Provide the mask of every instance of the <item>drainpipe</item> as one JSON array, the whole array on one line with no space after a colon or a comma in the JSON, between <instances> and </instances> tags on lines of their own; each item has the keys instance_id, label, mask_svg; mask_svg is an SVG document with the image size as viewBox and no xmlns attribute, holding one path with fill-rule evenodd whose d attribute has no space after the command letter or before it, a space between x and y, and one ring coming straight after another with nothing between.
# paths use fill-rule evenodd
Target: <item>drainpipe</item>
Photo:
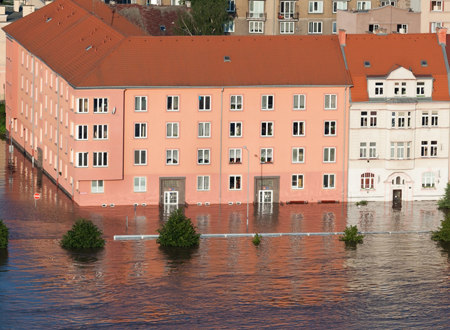
<instances>
[{"instance_id":1,"label":"drainpipe","mask_svg":"<svg viewBox=\"0 0 450 330\"><path fill-rule=\"evenodd\" d=\"M222 185L222 138L223 126L222 128L223 120L223 95L224 89L222 86L221 93L221 106L220 125L220 154L219 173L219 206L221 205Z\"/></svg>"},{"instance_id":2,"label":"drainpipe","mask_svg":"<svg viewBox=\"0 0 450 330\"><path fill-rule=\"evenodd\" d=\"M275 35L275 26L277 23L276 7L276 1L273 1L274 5L273 11L274 13L273 12L274 17L273 24L273 35Z\"/></svg>"},{"instance_id":3,"label":"drainpipe","mask_svg":"<svg viewBox=\"0 0 450 330\"><path fill-rule=\"evenodd\" d=\"M32 164L32 168L34 168L34 151L36 147L35 144L35 136L34 132L35 120L35 74L36 67L35 69L35 56L33 56L32 69L33 78L32 81L32 89L31 93L32 97L32 122L31 120L32 126L32 147L33 145L31 152Z\"/></svg>"},{"instance_id":4,"label":"drainpipe","mask_svg":"<svg viewBox=\"0 0 450 330\"><path fill-rule=\"evenodd\" d=\"M60 136L60 127L59 129L60 123L60 84L59 79L60 81L60 77L58 74L56 77L57 87L56 85L57 97L57 109L56 113L57 125L57 134L56 138L57 144L57 155L56 172L57 170L56 179L57 187L58 189L59 177L59 173L60 169L59 168L59 164Z\"/></svg>"},{"instance_id":5,"label":"drainpipe","mask_svg":"<svg viewBox=\"0 0 450 330\"><path fill-rule=\"evenodd\" d=\"M344 144L343 149L343 173L342 184L343 182L342 189L342 202L346 201L345 200L345 165L347 161L348 155L347 153L347 158L345 157L346 153L346 123L347 103L347 91L348 87L345 87L344 102L344 125L343 144ZM347 167L347 173L349 170L347 165ZM347 177L348 179L348 174Z\"/></svg>"},{"instance_id":6,"label":"drainpipe","mask_svg":"<svg viewBox=\"0 0 450 330\"><path fill-rule=\"evenodd\" d=\"M122 148L122 152L124 153L125 149L125 145L124 147L125 141L125 118L126 118L124 114L125 112L125 94L127 90L126 87L123 92L123 108L122 112L123 118L123 131ZM122 180L124 180L124 155L122 155ZM112 132L108 132L108 136L110 136L110 133ZM148 108L148 101L147 103L147 110Z\"/></svg>"}]
</instances>

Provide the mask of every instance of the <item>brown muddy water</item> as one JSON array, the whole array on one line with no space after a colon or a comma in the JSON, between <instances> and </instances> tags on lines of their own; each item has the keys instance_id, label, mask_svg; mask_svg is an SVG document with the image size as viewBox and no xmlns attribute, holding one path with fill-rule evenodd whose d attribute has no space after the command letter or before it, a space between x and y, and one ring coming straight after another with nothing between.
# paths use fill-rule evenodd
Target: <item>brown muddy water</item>
<instances>
[{"instance_id":1,"label":"brown muddy water","mask_svg":"<svg viewBox=\"0 0 450 330\"><path fill-rule=\"evenodd\" d=\"M161 250L155 241L114 241L112 236L120 234L153 234L166 218L168 211L155 206L137 207L135 218L134 207L80 207L74 204L16 150L13 156L13 167L8 162L9 155L5 142L0 140L0 216L10 228L10 245L7 252L0 253L0 329L149 329L259 329L263 328L296 329L443 329L449 328L450 302L450 250L430 241L430 234L367 235L363 243L355 248L347 247L335 236L263 238L260 247L254 247L249 238L202 239L199 249L183 253ZM357 224L361 230L435 230L443 216L436 208L435 202L415 202L403 205L402 210L393 210L389 204L372 203L359 209L354 204L289 205L260 208L251 204L249 227L246 226L246 205L189 207L184 210L202 233L289 232L328 232L341 231L349 224ZM108 242L104 250L94 253L71 253L59 248L58 241L79 216L90 218L103 230ZM35 209L33 195L37 191L43 194ZM128 230L125 225L127 215L129 219Z\"/></svg>"}]
</instances>

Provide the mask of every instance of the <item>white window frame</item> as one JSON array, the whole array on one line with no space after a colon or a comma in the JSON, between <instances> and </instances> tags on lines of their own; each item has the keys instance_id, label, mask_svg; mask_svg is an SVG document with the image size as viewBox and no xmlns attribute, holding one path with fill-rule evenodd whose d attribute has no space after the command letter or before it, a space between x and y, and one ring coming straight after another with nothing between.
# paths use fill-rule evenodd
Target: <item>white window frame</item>
<instances>
[{"instance_id":1,"label":"white window frame","mask_svg":"<svg viewBox=\"0 0 450 330\"><path fill-rule=\"evenodd\" d=\"M94 168L103 167L108 167L108 152L102 151L100 152L93 152L93 166Z\"/></svg>"},{"instance_id":2,"label":"white window frame","mask_svg":"<svg viewBox=\"0 0 450 330\"><path fill-rule=\"evenodd\" d=\"M178 165L180 161L179 160L179 150L177 149L166 149L166 165ZM177 161L175 162L174 163L174 158Z\"/></svg>"},{"instance_id":3,"label":"white window frame","mask_svg":"<svg viewBox=\"0 0 450 330\"><path fill-rule=\"evenodd\" d=\"M261 100L261 110L274 110L274 95L262 95Z\"/></svg>"},{"instance_id":4,"label":"white window frame","mask_svg":"<svg viewBox=\"0 0 450 330\"><path fill-rule=\"evenodd\" d=\"M166 123L166 138L179 138L179 123L177 122L168 122L170 123Z\"/></svg>"},{"instance_id":5,"label":"white window frame","mask_svg":"<svg viewBox=\"0 0 450 330\"><path fill-rule=\"evenodd\" d=\"M370 10L371 8L371 1L357 1L357 9L358 11L365 10Z\"/></svg>"},{"instance_id":6,"label":"white window frame","mask_svg":"<svg viewBox=\"0 0 450 330\"><path fill-rule=\"evenodd\" d=\"M211 136L211 122L199 122L198 125L198 137L201 138L210 138Z\"/></svg>"},{"instance_id":7,"label":"white window frame","mask_svg":"<svg viewBox=\"0 0 450 330\"><path fill-rule=\"evenodd\" d=\"M77 98L77 113L88 113L89 111L89 98ZM52 110L52 104L50 110L51 112Z\"/></svg>"},{"instance_id":8,"label":"white window frame","mask_svg":"<svg viewBox=\"0 0 450 330\"><path fill-rule=\"evenodd\" d=\"M325 173L327 174L323 174L323 176L322 185L323 189L335 189L335 186L336 178L335 174L329 173ZM329 183L332 182L332 185ZM329 179L333 178L332 179L332 180ZM326 182L325 180L326 177Z\"/></svg>"},{"instance_id":9,"label":"white window frame","mask_svg":"<svg viewBox=\"0 0 450 330\"><path fill-rule=\"evenodd\" d=\"M431 4L431 11L443 11L443 1L431 1L430 6ZM432 4L435 3L435 5Z\"/></svg>"},{"instance_id":10,"label":"white window frame","mask_svg":"<svg viewBox=\"0 0 450 330\"><path fill-rule=\"evenodd\" d=\"M337 21L333 21L332 24L332 34L337 34Z\"/></svg>"},{"instance_id":11,"label":"white window frame","mask_svg":"<svg viewBox=\"0 0 450 330\"><path fill-rule=\"evenodd\" d=\"M235 0L228 0L227 12L234 12L236 11Z\"/></svg>"},{"instance_id":12,"label":"white window frame","mask_svg":"<svg viewBox=\"0 0 450 330\"><path fill-rule=\"evenodd\" d=\"M227 33L234 33L235 31L235 24L234 20L230 20L230 21L224 24L224 32Z\"/></svg>"},{"instance_id":13,"label":"white window frame","mask_svg":"<svg viewBox=\"0 0 450 330\"><path fill-rule=\"evenodd\" d=\"M361 174L361 180L360 189L362 190L366 190L375 189L375 177L374 173L368 172L366 172Z\"/></svg>"},{"instance_id":14,"label":"white window frame","mask_svg":"<svg viewBox=\"0 0 450 330\"><path fill-rule=\"evenodd\" d=\"M197 164L200 165L210 165L211 163L211 150L209 149L198 149L197 152Z\"/></svg>"},{"instance_id":15,"label":"white window frame","mask_svg":"<svg viewBox=\"0 0 450 330\"><path fill-rule=\"evenodd\" d=\"M431 189L435 188L436 184L436 175L434 172L428 171L430 172L424 172L422 175L422 188L425 189Z\"/></svg>"},{"instance_id":16,"label":"white window frame","mask_svg":"<svg viewBox=\"0 0 450 330\"><path fill-rule=\"evenodd\" d=\"M375 82L374 94L377 96L383 96L384 94L384 82Z\"/></svg>"},{"instance_id":17,"label":"white window frame","mask_svg":"<svg viewBox=\"0 0 450 330\"><path fill-rule=\"evenodd\" d=\"M323 150L323 162L326 163L335 163L336 161L336 147L324 147Z\"/></svg>"},{"instance_id":18,"label":"white window frame","mask_svg":"<svg viewBox=\"0 0 450 330\"><path fill-rule=\"evenodd\" d=\"M199 111L211 111L211 96L209 95L199 95L199 102L198 107Z\"/></svg>"},{"instance_id":19,"label":"white window frame","mask_svg":"<svg viewBox=\"0 0 450 330\"><path fill-rule=\"evenodd\" d=\"M108 98L94 98L93 101L93 113L108 113ZM97 103L97 107L96 105Z\"/></svg>"},{"instance_id":20,"label":"white window frame","mask_svg":"<svg viewBox=\"0 0 450 330\"><path fill-rule=\"evenodd\" d=\"M146 192L146 177L134 177L133 180L133 192L138 193Z\"/></svg>"},{"instance_id":21,"label":"white window frame","mask_svg":"<svg viewBox=\"0 0 450 330\"><path fill-rule=\"evenodd\" d=\"M209 191L210 189L210 176L206 175L200 175L198 176L197 177L197 191Z\"/></svg>"},{"instance_id":22,"label":"white window frame","mask_svg":"<svg viewBox=\"0 0 450 330\"><path fill-rule=\"evenodd\" d=\"M371 158L373 159L378 157L377 151L377 147L376 142L369 142L369 158Z\"/></svg>"},{"instance_id":23,"label":"white window frame","mask_svg":"<svg viewBox=\"0 0 450 330\"><path fill-rule=\"evenodd\" d=\"M230 126L229 137L240 138L243 136L243 123L241 122L230 122ZM234 130L233 128L234 125Z\"/></svg>"},{"instance_id":24,"label":"white window frame","mask_svg":"<svg viewBox=\"0 0 450 330\"><path fill-rule=\"evenodd\" d=\"M135 112L146 112L147 110L147 104L148 106L147 100L147 96L135 96Z\"/></svg>"},{"instance_id":25,"label":"white window frame","mask_svg":"<svg viewBox=\"0 0 450 330\"><path fill-rule=\"evenodd\" d=\"M324 109L327 110L333 110L337 109L337 94L325 94L324 99ZM328 102L328 106L327 104Z\"/></svg>"},{"instance_id":26,"label":"white window frame","mask_svg":"<svg viewBox=\"0 0 450 330\"><path fill-rule=\"evenodd\" d=\"M140 166L147 165L147 150L145 149L135 149L134 152L134 165L136 166Z\"/></svg>"},{"instance_id":27,"label":"white window frame","mask_svg":"<svg viewBox=\"0 0 450 330\"><path fill-rule=\"evenodd\" d=\"M360 142L360 149L359 158L365 159L366 157L367 159L367 142Z\"/></svg>"},{"instance_id":28,"label":"white window frame","mask_svg":"<svg viewBox=\"0 0 450 330\"><path fill-rule=\"evenodd\" d=\"M108 138L108 125L104 124L100 124L98 125L93 125L93 140L107 140Z\"/></svg>"},{"instance_id":29,"label":"white window frame","mask_svg":"<svg viewBox=\"0 0 450 330\"><path fill-rule=\"evenodd\" d=\"M397 96L406 96L407 92L406 87L406 82L405 82L399 81L401 82L395 82L394 85L394 95Z\"/></svg>"},{"instance_id":30,"label":"white window frame","mask_svg":"<svg viewBox=\"0 0 450 330\"><path fill-rule=\"evenodd\" d=\"M323 32L323 22L319 21L311 21L309 22L308 23L308 34L322 34Z\"/></svg>"},{"instance_id":31,"label":"white window frame","mask_svg":"<svg viewBox=\"0 0 450 330\"><path fill-rule=\"evenodd\" d=\"M419 97L425 97L425 82L417 82L416 85L416 96Z\"/></svg>"},{"instance_id":32,"label":"white window frame","mask_svg":"<svg viewBox=\"0 0 450 330\"><path fill-rule=\"evenodd\" d=\"M296 137L305 136L305 132L306 128L305 121L293 121L292 128L292 136ZM297 134L296 131L296 125L297 127Z\"/></svg>"},{"instance_id":33,"label":"white window frame","mask_svg":"<svg viewBox=\"0 0 450 330\"><path fill-rule=\"evenodd\" d=\"M309 1L308 9L308 13L323 13L323 1Z\"/></svg>"},{"instance_id":34,"label":"white window frame","mask_svg":"<svg viewBox=\"0 0 450 330\"><path fill-rule=\"evenodd\" d=\"M346 11L348 7L347 2L348 1L333 1L333 13L337 13L337 10L342 10Z\"/></svg>"},{"instance_id":35,"label":"white window frame","mask_svg":"<svg viewBox=\"0 0 450 330\"><path fill-rule=\"evenodd\" d=\"M88 125L76 125L76 138L75 140L83 141L88 140ZM51 135L52 137L52 132ZM81 137L80 135L81 133Z\"/></svg>"},{"instance_id":36,"label":"white window frame","mask_svg":"<svg viewBox=\"0 0 450 330\"><path fill-rule=\"evenodd\" d=\"M249 33L261 34L264 33L264 22L262 21L249 21Z\"/></svg>"},{"instance_id":37,"label":"white window frame","mask_svg":"<svg viewBox=\"0 0 450 330\"><path fill-rule=\"evenodd\" d=\"M295 25L294 22L280 22L280 34L294 34L295 29Z\"/></svg>"},{"instance_id":38,"label":"white window frame","mask_svg":"<svg viewBox=\"0 0 450 330\"><path fill-rule=\"evenodd\" d=\"M441 22L430 22L430 32L432 33L436 33L437 28L439 28L443 27L443 23Z\"/></svg>"},{"instance_id":39,"label":"white window frame","mask_svg":"<svg viewBox=\"0 0 450 330\"><path fill-rule=\"evenodd\" d=\"M293 110L305 110L306 108L306 95L304 94L294 94L293 97Z\"/></svg>"},{"instance_id":40,"label":"white window frame","mask_svg":"<svg viewBox=\"0 0 450 330\"><path fill-rule=\"evenodd\" d=\"M76 152L76 167L79 168L86 168L88 167L89 153L87 152ZM51 160L51 157L50 158ZM83 158L80 158L81 157Z\"/></svg>"},{"instance_id":41,"label":"white window frame","mask_svg":"<svg viewBox=\"0 0 450 330\"><path fill-rule=\"evenodd\" d=\"M242 190L242 176L240 175L230 175L229 178L229 186L228 184L229 190ZM232 181L233 179L233 183Z\"/></svg>"},{"instance_id":42,"label":"white window frame","mask_svg":"<svg viewBox=\"0 0 450 330\"><path fill-rule=\"evenodd\" d=\"M261 123L261 132L260 130L261 137L273 137L274 135L274 122L272 121L264 121L262 122ZM262 133L266 132L265 133L265 134ZM270 133L272 134L269 134Z\"/></svg>"},{"instance_id":43,"label":"white window frame","mask_svg":"<svg viewBox=\"0 0 450 330\"><path fill-rule=\"evenodd\" d=\"M432 110L431 113L431 122L430 126L432 126L437 127L438 125L438 110Z\"/></svg>"},{"instance_id":44,"label":"white window frame","mask_svg":"<svg viewBox=\"0 0 450 330\"><path fill-rule=\"evenodd\" d=\"M147 138L147 123L135 123L134 126L134 138L137 139L143 139ZM136 131L138 128L138 132Z\"/></svg>"},{"instance_id":45,"label":"white window frame","mask_svg":"<svg viewBox=\"0 0 450 330\"><path fill-rule=\"evenodd\" d=\"M337 132L337 121L333 120L328 120L324 122L324 136L336 136ZM328 134L327 131L327 123L328 125ZM334 130L333 132L333 128L334 126Z\"/></svg>"},{"instance_id":46,"label":"white window frame","mask_svg":"<svg viewBox=\"0 0 450 330\"><path fill-rule=\"evenodd\" d=\"M166 110L169 111L179 111L179 100L180 102L179 96L175 95L168 95L166 99Z\"/></svg>"},{"instance_id":47,"label":"white window frame","mask_svg":"<svg viewBox=\"0 0 450 330\"><path fill-rule=\"evenodd\" d=\"M303 147L294 147L293 146L291 156L292 154L292 163L304 163L305 161L305 148Z\"/></svg>"},{"instance_id":48,"label":"white window frame","mask_svg":"<svg viewBox=\"0 0 450 330\"><path fill-rule=\"evenodd\" d=\"M241 95L231 95L230 98L230 110L233 111L242 111L243 109L243 96Z\"/></svg>"},{"instance_id":49,"label":"white window frame","mask_svg":"<svg viewBox=\"0 0 450 330\"><path fill-rule=\"evenodd\" d=\"M241 164L242 162L242 149L240 148L230 148L229 151L229 163L232 164Z\"/></svg>"},{"instance_id":50,"label":"white window frame","mask_svg":"<svg viewBox=\"0 0 450 330\"><path fill-rule=\"evenodd\" d=\"M91 193L95 193L93 194L100 193L104 193L104 181L102 180L92 180L91 183Z\"/></svg>"},{"instance_id":51,"label":"white window frame","mask_svg":"<svg viewBox=\"0 0 450 330\"><path fill-rule=\"evenodd\" d=\"M273 148L261 148L260 151L260 162L263 163L273 163Z\"/></svg>"},{"instance_id":52,"label":"white window frame","mask_svg":"<svg viewBox=\"0 0 450 330\"><path fill-rule=\"evenodd\" d=\"M300 190L304 189L304 175L302 174L293 174L291 177L291 189L296 190ZM298 184L301 182L301 185Z\"/></svg>"}]
</instances>

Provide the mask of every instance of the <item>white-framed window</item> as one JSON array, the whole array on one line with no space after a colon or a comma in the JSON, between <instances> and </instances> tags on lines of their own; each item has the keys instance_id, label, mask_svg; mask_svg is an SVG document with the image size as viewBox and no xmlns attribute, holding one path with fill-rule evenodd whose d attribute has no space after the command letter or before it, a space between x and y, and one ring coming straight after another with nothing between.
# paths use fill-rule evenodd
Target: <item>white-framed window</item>
<instances>
[{"instance_id":1,"label":"white-framed window","mask_svg":"<svg viewBox=\"0 0 450 330\"><path fill-rule=\"evenodd\" d=\"M77 159L76 167L88 167L88 152L77 152L76 155L76 161ZM50 158L51 160L51 157Z\"/></svg>"},{"instance_id":2,"label":"white-framed window","mask_svg":"<svg viewBox=\"0 0 450 330\"><path fill-rule=\"evenodd\" d=\"M232 20L224 24L224 32L227 33L234 33L235 31L235 24L234 20Z\"/></svg>"},{"instance_id":3,"label":"white-framed window","mask_svg":"<svg viewBox=\"0 0 450 330\"><path fill-rule=\"evenodd\" d=\"M93 152L93 167L107 167L108 165L108 152Z\"/></svg>"},{"instance_id":4,"label":"white-framed window","mask_svg":"<svg viewBox=\"0 0 450 330\"><path fill-rule=\"evenodd\" d=\"M358 11L363 10L367 10L371 9L371 1L357 1L357 9Z\"/></svg>"},{"instance_id":5,"label":"white-framed window","mask_svg":"<svg viewBox=\"0 0 450 330\"><path fill-rule=\"evenodd\" d=\"M305 110L306 106L305 99L305 95L303 94L295 94L293 97L293 110Z\"/></svg>"},{"instance_id":6,"label":"white-framed window","mask_svg":"<svg viewBox=\"0 0 450 330\"><path fill-rule=\"evenodd\" d=\"M179 136L179 123L166 123L166 138L178 138Z\"/></svg>"},{"instance_id":7,"label":"white-framed window","mask_svg":"<svg viewBox=\"0 0 450 330\"><path fill-rule=\"evenodd\" d=\"M292 149L292 163L304 163L305 159L305 148L295 147L293 148Z\"/></svg>"},{"instance_id":8,"label":"white-framed window","mask_svg":"<svg viewBox=\"0 0 450 330\"><path fill-rule=\"evenodd\" d=\"M406 94L406 82L395 82L394 87L394 94L397 96L405 96Z\"/></svg>"},{"instance_id":9,"label":"white-framed window","mask_svg":"<svg viewBox=\"0 0 450 330\"><path fill-rule=\"evenodd\" d=\"M169 149L167 150L166 151L166 165L178 165L179 163L179 153L178 149Z\"/></svg>"},{"instance_id":10,"label":"white-framed window","mask_svg":"<svg viewBox=\"0 0 450 330\"><path fill-rule=\"evenodd\" d=\"M147 111L147 96L135 96L135 111L138 112L143 112Z\"/></svg>"},{"instance_id":11,"label":"white-framed window","mask_svg":"<svg viewBox=\"0 0 450 330\"><path fill-rule=\"evenodd\" d=\"M378 24L369 24L369 26L368 31L373 32L374 32L380 29L380 25Z\"/></svg>"},{"instance_id":12,"label":"white-framed window","mask_svg":"<svg viewBox=\"0 0 450 330\"><path fill-rule=\"evenodd\" d=\"M438 126L438 111L436 110L437 111L432 111L431 114L431 126Z\"/></svg>"},{"instance_id":13,"label":"white-framed window","mask_svg":"<svg viewBox=\"0 0 450 330\"><path fill-rule=\"evenodd\" d=\"M417 82L416 89L416 93L417 97L424 97L425 95L425 83L423 82Z\"/></svg>"},{"instance_id":14,"label":"white-framed window","mask_svg":"<svg viewBox=\"0 0 450 330\"><path fill-rule=\"evenodd\" d=\"M294 121L293 124L293 136L305 136L305 122L303 121Z\"/></svg>"},{"instance_id":15,"label":"white-framed window","mask_svg":"<svg viewBox=\"0 0 450 330\"><path fill-rule=\"evenodd\" d=\"M134 181L133 190L135 192L146 192L146 177L134 177Z\"/></svg>"},{"instance_id":16,"label":"white-framed window","mask_svg":"<svg viewBox=\"0 0 450 330\"><path fill-rule=\"evenodd\" d=\"M365 142L360 142L360 158L367 158L367 143Z\"/></svg>"},{"instance_id":17,"label":"white-framed window","mask_svg":"<svg viewBox=\"0 0 450 330\"><path fill-rule=\"evenodd\" d=\"M104 181L102 180L92 180L91 183L91 193L104 193Z\"/></svg>"},{"instance_id":18,"label":"white-framed window","mask_svg":"<svg viewBox=\"0 0 450 330\"><path fill-rule=\"evenodd\" d=\"M293 34L294 32L295 27L294 26L294 22L280 22L280 34Z\"/></svg>"},{"instance_id":19,"label":"white-framed window","mask_svg":"<svg viewBox=\"0 0 450 330\"><path fill-rule=\"evenodd\" d=\"M77 98L77 113L88 113L89 105L89 99L87 98ZM50 110L52 108L52 104L51 106Z\"/></svg>"},{"instance_id":20,"label":"white-framed window","mask_svg":"<svg viewBox=\"0 0 450 330\"><path fill-rule=\"evenodd\" d=\"M199 111L210 111L211 109L211 96L199 96Z\"/></svg>"},{"instance_id":21,"label":"white-framed window","mask_svg":"<svg viewBox=\"0 0 450 330\"><path fill-rule=\"evenodd\" d=\"M375 175L372 173L367 172L362 174L361 175L361 189L367 190L370 189L374 189L374 181Z\"/></svg>"},{"instance_id":22,"label":"white-framed window","mask_svg":"<svg viewBox=\"0 0 450 330\"><path fill-rule=\"evenodd\" d=\"M381 96L384 95L384 82L375 82L375 95Z\"/></svg>"},{"instance_id":23,"label":"white-framed window","mask_svg":"<svg viewBox=\"0 0 450 330\"><path fill-rule=\"evenodd\" d=\"M167 111L179 111L179 96L167 96Z\"/></svg>"},{"instance_id":24,"label":"white-framed window","mask_svg":"<svg viewBox=\"0 0 450 330\"><path fill-rule=\"evenodd\" d=\"M303 189L304 187L304 178L303 174L293 174L292 177L291 184L292 182L291 187L293 189Z\"/></svg>"},{"instance_id":25,"label":"white-framed window","mask_svg":"<svg viewBox=\"0 0 450 330\"><path fill-rule=\"evenodd\" d=\"M93 125L93 139L96 140L106 140L108 137L108 125L104 124L105 125Z\"/></svg>"},{"instance_id":26,"label":"white-framed window","mask_svg":"<svg viewBox=\"0 0 450 330\"><path fill-rule=\"evenodd\" d=\"M336 136L336 121L325 121L324 124L324 135L327 136Z\"/></svg>"},{"instance_id":27,"label":"white-framed window","mask_svg":"<svg viewBox=\"0 0 450 330\"><path fill-rule=\"evenodd\" d=\"M309 1L309 13L323 13L323 1Z\"/></svg>"},{"instance_id":28,"label":"white-framed window","mask_svg":"<svg viewBox=\"0 0 450 330\"><path fill-rule=\"evenodd\" d=\"M403 159L410 159L411 157L411 142L391 142L391 147L390 158L392 159L396 159L400 160ZM406 156L405 153L405 146L406 148ZM428 149L425 151L428 152Z\"/></svg>"},{"instance_id":29,"label":"white-framed window","mask_svg":"<svg viewBox=\"0 0 450 330\"><path fill-rule=\"evenodd\" d=\"M295 18L295 1L280 1L280 15L282 15L278 18L286 19L290 19Z\"/></svg>"},{"instance_id":30,"label":"white-framed window","mask_svg":"<svg viewBox=\"0 0 450 330\"><path fill-rule=\"evenodd\" d=\"M229 136L232 137L242 137L242 122L231 122L230 125L230 131Z\"/></svg>"},{"instance_id":31,"label":"white-framed window","mask_svg":"<svg viewBox=\"0 0 450 330\"><path fill-rule=\"evenodd\" d=\"M261 125L261 136L264 137L273 137L273 122L262 122Z\"/></svg>"},{"instance_id":32,"label":"white-framed window","mask_svg":"<svg viewBox=\"0 0 450 330\"><path fill-rule=\"evenodd\" d=\"M107 113L108 111L108 98L94 98L93 101L94 105L93 110L94 113Z\"/></svg>"},{"instance_id":33,"label":"white-framed window","mask_svg":"<svg viewBox=\"0 0 450 330\"><path fill-rule=\"evenodd\" d=\"M260 151L260 159L261 163L272 163L273 161L273 148L261 148Z\"/></svg>"},{"instance_id":34,"label":"white-framed window","mask_svg":"<svg viewBox=\"0 0 450 330\"><path fill-rule=\"evenodd\" d=\"M308 34L322 34L322 22L311 21L309 22L308 23Z\"/></svg>"},{"instance_id":35,"label":"white-framed window","mask_svg":"<svg viewBox=\"0 0 450 330\"><path fill-rule=\"evenodd\" d=\"M262 98L261 105L261 109L264 110L273 110L274 108L274 96L272 95L263 95Z\"/></svg>"},{"instance_id":36,"label":"white-framed window","mask_svg":"<svg viewBox=\"0 0 450 330\"><path fill-rule=\"evenodd\" d=\"M421 122L422 122L422 126L428 126L429 124L429 111L422 111Z\"/></svg>"},{"instance_id":37,"label":"white-framed window","mask_svg":"<svg viewBox=\"0 0 450 330\"><path fill-rule=\"evenodd\" d=\"M431 11L442 11L443 9L443 2L441 1L431 1Z\"/></svg>"},{"instance_id":38,"label":"white-framed window","mask_svg":"<svg viewBox=\"0 0 450 330\"><path fill-rule=\"evenodd\" d=\"M430 32L432 33L436 33L437 29L438 28L439 28L443 27L443 23L441 22L431 22L430 25Z\"/></svg>"},{"instance_id":39,"label":"white-framed window","mask_svg":"<svg viewBox=\"0 0 450 330\"><path fill-rule=\"evenodd\" d=\"M135 123L135 128L134 137L137 138L146 138L147 136L147 123Z\"/></svg>"},{"instance_id":40,"label":"white-framed window","mask_svg":"<svg viewBox=\"0 0 450 330\"><path fill-rule=\"evenodd\" d=\"M337 34L337 23L338 22L334 21L332 23L332 34Z\"/></svg>"},{"instance_id":41,"label":"white-framed window","mask_svg":"<svg viewBox=\"0 0 450 330\"><path fill-rule=\"evenodd\" d=\"M201 138L207 138L211 137L211 123L209 122L202 122L198 123L198 137Z\"/></svg>"},{"instance_id":42,"label":"white-framed window","mask_svg":"<svg viewBox=\"0 0 450 330\"><path fill-rule=\"evenodd\" d=\"M230 148L229 151L229 163L232 164L238 164L242 163L242 149L240 148Z\"/></svg>"},{"instance_id":43,"label":"white-framed window","mask_svg":"<svg viewBox=\"0 0 450 330\"><path fill-rule=\"evenodd\" d=\"M397 32L400 33L408 33L408 25L406 24L397 24Z\"/></svg>"},{"instance_id":44,"label":"white-framed window","mask_svg":"<svg viewBox=\"0 0 450 330\"><path fill-rule=\"evenodd\" d=\"M369 158L376 158L378 157L377 153L377 149L376 142L369 142Z\"/></svg>"},{"instance_id":45,"label":"white-framed window","mask_svg":"<svg viewBox=\"0 0 450 330\"><path fill-rule=\"evenodd\" d=\"M76 138L76 140L88 140L88 125L77 125L76 128L77 133Z\"/></svg>"},{"instance_id":46,"label":"white-framed window","mask_svg":"<svg viewBox=\"0 0 450 330\"><path fill-rule=\"evenodd\" d=\"M229 178L229 190L241 190L241 186L242 176L240 175L230 175Z\"/></svg>"},{"instance_id":47,"label":"white-framed window","mask_svg":"<svg viewBox=\"0 0 450 330\"><path fill-rule=\"evenodd\" d=\"M337 109L337 95L335 94L326 94L324 97L324 108L327 109Z\"/></svg>"},{"instance_id":48,"label":"white-framed window","mask_svg":"<svg viewBox=\"0 0 450 330\"><path fill-rule=\"evenodd\" d=\"M391 127L394 128L410 128L411 126L411 112L399 111L395 112L391 112Z\"/></svg>"},{"instance_id":49,"label":"white-framed window","mask_svg":"<svg viewBox=\"0 0 450 330\"><path fill-rule=\"evenodd\" d=\"M197 176L197 191L209 191L210 189L210 177L208 176Z\"/></svg>"},{"instance_id":50,"label":"white-framed window","mask_svg":"<svg viewBox=\"0 0 450 330\"><path fill-rule=\"evenodd\" d=\"M436 176L434 172L426 172L422 174L422 188L435 188L435 178Z\"/></svg>"},{"instance_id":51,"label":"white-framed window","mask_svg":"<svg viewBox=\"0 0 450 330\"><path fill-rule=\"evenodd\" d=\"M197 154L197 160L198 160L197 164L203 165L206 164L210 164L210 149L198 149Z\"/></svg>"},{"instance_id":52,"label":"white-framed window","mask_svg":"<svg viewBox=\"0 0 450 330\"><path fill-rule=\"evenodd\" d=\"M347 1L333 1L333 13L337 13L337 10L347 10Z\"/></svg>"},{"instance_id":53,"label":"white-framed window","mask_svg":"<svg viewBox=\"0 0 450 330\"><path fill-rule=\"evenodd\" d=\"M235 0L228 0L228 4L227 9L228 12L235 12Z\"/></svg>"},{"instance_id":54,"label":"white-framed window","mask_svg":"<svg viewBox=\"0 0 450 330\"><path fill-rule=\"evenodd\" d=\"M377 111L361 111L361 127L376 127L377 125Z\"/></svg>"},{"instance_id":55,"label":"white-framed window","mask_svg":"<svg viewBox=\"0 0 450 330\"><path fill-rule=\"evenodd\" d=\"M264 33L264 22L262 21L249 21L249 33Z\"/></svg>"},{"instance_id":56,"label":"white-framed window","mask_svg":"<svg viewBox=\"0 0 450 330\"><path fill-rule=\"evenodd\" d=\"M388 0L385 0L383 1L380 2L381 5L379 6L383 7L389 5L393 6L394 8L396 5L396 1Z\"/></svg>"},{"instance_id":57,"label":"white-framed window","mask_svg":"<svg viewBox=\"0 0 450 330\"><path fill-rule=\"evenodd\" d=\"M230 110L242 110L243 108L243 96L241 95L231 95L230 98Z\"/></svg>"},{"instance_id":58,"label":"white-framed window","mask_svg":"<svg viewBox=\"0 0 450 330\"><path fill-rule=\"evenodd\" d=\"M326 163L335 162L336 160L336 148L334 147L326 147L324 148L323 161Z\"/></svg>"},{"instance_id":59,"label":"white-framed window","mask_svg":"<svg viewBox=\"0 0 450 330\"><path fill-rule=\"evenodd\" d=\"M134 150L134 165L147 165L147 150Z\"/></svg>"},{"instance_id":60,"label":"white-framed window","mask_svg":"<svg viewBox=\"0 0 450 330\"><path fill-rule=\"evenodd\" d=\"M335 187L335 174L324 174L323 177L323 189L334 189Z\"/></svg>"},{"instance_id":61,"label":"white-framed window","mask_svg":"<svg viewBox=\"0 0 450 330\"><path fill-rule=\"evenodd\" d=\"M247 18L253 18L260 19L265 17L264 10L264 2L266 1L256 1L250 0L249 3L249 17Z\"/></svg>"}]
</instances>

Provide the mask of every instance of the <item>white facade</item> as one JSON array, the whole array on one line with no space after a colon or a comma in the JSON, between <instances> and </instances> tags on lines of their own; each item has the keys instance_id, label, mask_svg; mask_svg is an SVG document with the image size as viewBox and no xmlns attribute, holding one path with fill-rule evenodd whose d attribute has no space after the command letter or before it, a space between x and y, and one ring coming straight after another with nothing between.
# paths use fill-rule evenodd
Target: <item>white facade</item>
<instances>
[{"instance_id":1,"label":"white facade","mask_svg":"<svg viewBox=\"0 0 450 330\"><path fill-rule=\"evenodd\" d=\"M431 99L433 77L416 77L407 69L400 67L390 72L387 77L367 77L369 101L352 103L350 109L348 201L366 200L371 201L392 201L394 193L401 194L402 201L425 200L435 200L441 198L448 182L449 150L449 110L450 102L436 102Z\"/></svg>"}]
</instances>

